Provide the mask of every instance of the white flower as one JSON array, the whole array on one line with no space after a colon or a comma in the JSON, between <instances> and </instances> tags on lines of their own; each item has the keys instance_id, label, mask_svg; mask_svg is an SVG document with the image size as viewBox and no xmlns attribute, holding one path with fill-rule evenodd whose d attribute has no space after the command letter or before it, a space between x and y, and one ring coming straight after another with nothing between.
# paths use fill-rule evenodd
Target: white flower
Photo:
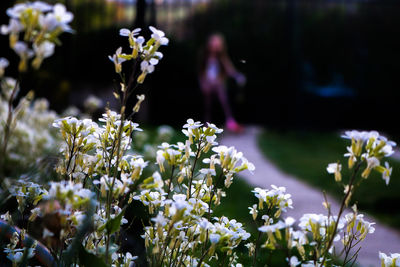
<instances>
[{"instance_id":1,"label":"white flower","mask_svg":"<svg viewBox=\"0 0 400 267\"><path fill-rule=\"evenodd\" d=\"M389 143L385 145L381 150L382 153L384 153L385 157L388 157L394 154L393 145L394 147L395 146L395 142L394 145L393 144L389 144Z\"/></svg>"},{"instance_id":2,"label":"white flower","mask_svg":"<svg viewBox=\"0 0 400 267\"><path fill-rule=\"evenodd\" d=\"M209 235L209 238L211 243L214 244L218 243L221 237L219 234L215 234L213 233Z\"/></svg>"},{"instance_id":3,"label":"white flower","mask_svg":"<svg viewBox=\"0 0 400 267\"><path fill-rule=\"evenodd\" d=\"M119 34L122 36L132 36L132 37L139 34L141 30L140 28L137 28L131 31L129 29L123 28L121 30L120 28Z\"/></svg>"},{"instance_id":4,"label":"white flower","mask_svg":"<svg viewBox=\"0 0 400 267\"><path fill-rule=\"evenodd\" d=\"M0 76L1 78L4 74L4 69L8 67L9 65L9 61L5 58L1 57L0 60Z\"/></svg>"},{"instance_id":5,"label":"white flower","mask_svg":"<svg viewBox=\"0 0 400 267\"><path fill-rule=\"evenodd\" d=\"M14 47L14 51L22 58L29 58L33 56L34 55L33 51L29 49L27 44L24 42L20 42L20 41L16 43Z\"/></svg>"},{"instance_id":6,"label":"white flower","mask_svg":"<svg viewBox=\"0 0 400 267\"><path fill-rule=\"evenodd\" d=\"M158 225L163 227L167 224L168 220L164 217L163 212L160 211L155 218L153 218L150 220L154 222Z\"/></svg>"},{"instance_id":7,"label":"white flower","mask_svg":"<svg viewBox=\"0 0 400 267\"><path fill-rule=\"evenodd\" d=\"M42 13L39 17L39 23L41 27L48 31L52 31L54 30L58 27L59 23L57 19L53 13L47 13L46 15L42 15Z\"/></svg>"},{"instance_id":8,"label":"white flower","mask_svg":"<svg viewBox=\"0 0 400 267\"><path fill-rule=\"evenodd\" d=\"M141 71L147 73L151 73L153 72L155 68L154 69L154 65L150 64L152 63L148 61L143 60L145 61L142 61L140 67L141 65Z\"/></svg>"},{"instance_id":9,"label":"white flower","mask_svg":"<svg viewBox=\"0 0 400 267\"><path fill-rule=\"evenodd\" d=\"M340 173L341 169L341 165L337 163L330 163L329 165L328 163L327 172L331 174L338 172L336 171L339 171Z\"/></svg>"},{"instance_id":10,"label":"white flower","mask_svg":"<svg viewBox=\"0 0 400 267\"><path fill-rule=\"evenodd\" d=\"M148 62L152 65L154 66L158 64L159 60L156 58L151 58Z\"/></svg>"},{"instance_id":11,"label":"white flower","mask_svg":"<svg viewBox=\"0 0 400 267\"><path fill-rule=\"evenodd\" d=\"M290 267L294 267L300 264L301 264L301 263L296 256L292 256L289 260L289 263Z\"/></svg>"},{"instance_id":12,"label":"white flower","mask_svg":"<svg viewBox=\"0 0 400 267\"><path fill-rule=\"evenodd\" d=\"M149 28L152 32L152 33L151 37L155 39L160 45L167 45L169 41L168 38L165 37L165 33L163 31L159 30L152 26L149 27Z\"/></svg>"},{"instance_id":13,"label":"white flower","mask_svg":"<svg viewBox=\"0 0 400 267\"><path fill-rule=\"evenodd\" d=\"M372 169L379 166L380 164L380 162L378 158L374 157L370 157L366 159L367 163L367 168L365 169L361 175L364 178L368 178L369 175Z\"/></svg>"},{"instance_id":14,"label":"white flower","mask_svg":"<svg viewBox=\"0 0 400 267\"><path fill-rule=\"evenodd\" d=\"M255 204L251 207L249 207L247 208L251 211L248 213L252 215L254 221L257 217L258 213L257 206L257 204Z\"/></svg>"},{"instance_id":15,"label":"white flower","mask_svg":"<svg viewBox=\"0 0 400 267\"><path fill-rule=\"evenodd\" d=\"M212 224L206 219L205 218L201 218L201 220L202 221L198 222L198 224L201 229L206 230L210 228Z\"/></svg>"},{"instance_id":16,"label":"white flower","mask_svg":"<svg viewBox=\"0 0 400 267\"><path fill-rule=\"evenodd\" d=\"M267 190L266 190L256 187L257 188L253 188L255 189L251 191L254 192L256 197L260 199L265 201L265 200L267 196Z\"/></svg>"},{"instance_id":17,"label":"white flower","mask_svg":"<svg viewBox=\"0 0 400 267\"><path fill-rule=\"evenodd\" d=\"M125 62L127 60L123 58L121 52L122 54L122 47L119 47L116 51L114 55L112 56L108 56L109 59L114 63L115 67L115 69L116 73L120 73L122 71L122 67L121 63Z\"/></svg>"},{"instance_id":18,"label":"white flower","mask_svg":"<svg viewBox=\"0 0 400 267\"><path fill-rule=\"evenodd\" d=\"M42 59L49 57L54 54L55 45L54 43L47 41L42 42L38 47L35 43L33 46L34 52L35 52L37 57L44 58Z\"/></svg>"},{"instance_id":19,"label":"white flower","mask_svg":"<svg viewBox=\"0 0 400 267\"><path fill-rule=\"evenodd\" d=\"M389 255L391 256L386 255L385 253L379 252L379 257L381 260L381 266L384 267L399 267L400 265L400 254L398 253L394 253Z\"/></svg>"},{"instance_id":20,"label":"white flower","mask_svg":"<svg viewBox=\"0 0 400 267\"><path fill-rule=\"evenodd\" d=\"M186 201L186 195L182 194L175 194L173 197L174 202L172 203L174 208L176 208L176 210L188 209L192 209L191 205Z\"/></svg>"},{"instance_id":21,"label":"white flower","mask_svg":"<svg viewBox=\"0 0 400 267\"><path fill-rule=\"evenodd\" d=\"M36 1L31 4L31 6L32 8L38 10L42 12L46 12L50 11L53 7L50 5L44 2L40 1Z\"/></svg>"},{"instance_id":22,"label":"white flower","mask_svg":"<svg viewBox=\"0 0 400 267\"><path fill-rule=\"evenodd\" d=\"M376 167L380 165L380 163L379 159L378 159L375 157L369 157L371 158L367 158L367 162L368 168L372 168L371 169Z\"/></svg>"},{"instance_id":23,"label":"white flower","mask_svg":"<svg viewBox=\"0 0 400 267\"><path fill-rule=\"evenodd\" d=\"M142 45L145 41L144 37L142 36L138 36L136 39L136 43L139 47L140 48L142 47ZM142 49L138 49L140 50Z\"/></svg>"},{"instance_id":24,"label":"white flower","mask_svg":"<svg viewBox=\"0 0 400 267\"><path fill-rule=\"evenodd\" d=\"M273 205L277 207L282 211L286 212L288 207L289 208L293 208L292 206L292 202L291 195L285 193L287 188L283 187L276 187L275 185L271 185L272 189L270 190L266 189L256 188L252 191L259 200L259 209L263 209L263 202L267 203L268 206Z\"/></svg>"},{"instance_id":25,"label":"white flower","mask_svg":"<svg viewBox=\"0 0 400 267\"><path fill-rule=\"evenodd\" d=\"M245 157L241 157L241 166L240 166L234 171L239 172L246 169L252 174L255 169L255 168L254 164L248 161Z\"/></svg>"},{"instance_id":26,"label":"white flower","mask_svg":"<svg viewBox=\"0 0 400 267\"><path fill-rule=\"evenodd\" d=\"M379 136L378 132L374 131L369 132L363 131L351 130L353 131L346 131L344 135L342 135L342 138L349 139L359 140L363 141L367 141L369 138L374 137L376 137L375 138Z\"/></svg>"},{"instance_id":27,"label":"white flower","mask_svg":"<svg viewBox=\"0 0 400 267\"><path fill-rule=\"evenodd\" d=\"M161 172L165 172L163 171L165 170L163 164L165 160L165 158L163 154L164 154L164 151L160 150L158 150L157 153L156 159L157 163L159 166Z\"/></svg>"},{"instance_id":28,"label":"white flower","mask_svg":"<svg viewBox=\"0 0 400 267\"><path fill-rule=\"evenodd\" d=\"M382 174L382 177L385 181L387 186L389 184L391 173L392 175L392 167L390 167L388 162L385 162L385 167Z\"/></svg>"},{"instance_id":29,"label":"white flower","mask_svg":"<svg viewBox=\"0 0 400 267\"><path fill-rule=\"evenodd\" d=\"M143 169L146 167L147 167L148 163L146 160L146 162L140 157L135 157L137 158L132 158L132 160L130 162L131 165L136 168Z\"/></svg>"},{"instance_id":30,"label":"white flower","mask_svg":"<svg viewBox=\"0 0 400 267\"><path fill-rule=\"evenodd\" d=\"M17 4L12 7L7 9L6 12L6 14L10 17L15 19L19 19L21 14L22 13L29 7L28 4L24 3L20 3L22 4Z\"/></svg>"},{"instance_id":31,"label":"white flower","mask_svg":"<svg viewBox=\"0 0 400 267\"><path fill-rule=\"evenodd\" d=\"M109 56L109 59L115 64L124 63L122 62L126 61L125 59L121 57L122 53L122 47L119 47L116 51L114 55L113 56Z\"/></svg>"},{"instance_id":32,"label":"white flower","mask_svg":"<svg viewBox=\"0 0 400 267\"><path fill-rule=\"evenodd\" d=\"M13 18L9 20L9 25L2 25L0 30L1 32L1 34L6 35L10 33L17 34L22 31L24 27L23 26L17 19L13 19Z\"/></svg>"},{"instance_id":33,"label":"white flower","mask_svg":"<svg viewBox=\"0 0 400 267\"><path fill-rule=\"evenodd\" d=\"M335 180L336 182L340 182L341 180L341 171L342 167L341 164L335 163L330 163L329 165L328 163L327 171L328 173L336 175L335 176Z\"/></svg>"},{"instance_id":34,"label":"white flower","mask_svg":"<svg viewBox=\"0 0 400 267\"><path fill-rule=\"evenodd\" d=\"M216 174L216 173L215 169L206 169L204 168L200 170L200 174L201 173L205 175L210 175L215 176Z\"/></svg>"},{"instance_id":35,"label":"white flower","mask_svg":"<svg viewBox=\"0 0 400 267\"><path fill-rule=\"evenodd\" d=\"M292 226L294 224L295 220L293 217L287 217L285 220L285 225L288 227Z\"/></svg>"},{"instance_id":36,"label":"white flower","mask_svg":"<svg viewBox=\"0 0 400 267\"><path fill-rule=\"evenodd\" d=\"M161 60L163 58L163 54L162 53L157 51L158 52L155 52L153 56L150 60L150 61L153 65L157 65L160 59Z\"/></svg>"},{"instance_id":37,"label":"white flower","mask_svg":"<svg viewBox=\"0 0 400 267\"><path fill-rule=\"evenodd\" d=\"M73 16L74 17L72 13L67 11L65 6L63 4L57 3L54 7L53 9L54 15L57 20L59 23L59 27L60 27L65 31L70 31L71 29L69 25L67 24L69 23L73 20Z\"/></svg>"},{"instance_id":38,"label":"white flower","mask_svg":"<svg viewBox=\"0 0 400 267\"><path fill-rule=\"evenodd\" d=\"M215 124L209 123L207 123L207 128L209 128L215 131L215 133L216 133L218 134L223 132L223 129L218 128Z\"/></svg>"},{"instance_id":39,"label":"white flower","mask_svg":"<svg viewBox=\"0 0 400 267\"><path fill-rule=\"evenodd\" d=\"M194 121L193 119L188 119L186 124L183 125L183 128L194 129L201 127L202 125L199 121L195 122Z\"/></svg>"},{"instance_id":40,"label":"white flower","mask_svg":"<svg viewBox=\"0 0 400 267\"><path fill-rule=\"evenodd\" d=\"M281 221L277 222L279 223L268 225L264 225L258 228L259 231L262 232L274 232L281 229L285 228L285 224Z\"/></svg>"}]
</instances>

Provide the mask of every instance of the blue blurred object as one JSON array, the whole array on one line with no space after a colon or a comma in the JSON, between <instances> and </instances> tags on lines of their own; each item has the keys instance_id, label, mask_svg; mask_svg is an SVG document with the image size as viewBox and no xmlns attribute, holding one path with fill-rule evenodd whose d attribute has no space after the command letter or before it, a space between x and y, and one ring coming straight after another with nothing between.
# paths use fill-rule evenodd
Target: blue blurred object
<instances>
[{"instance_id":1,"label":"blue blurred object","mask_svg":"<svg viewBox=\"0 0 400 267\"><path fill-rule=\"evenodd\" d=\"M350 87L345 84L343 75L339 73L334 72L332 75L332 79L330 83L325 85L317 85L314 80L314 72L312 67L310 63L305 63L303 67L304 77L304 90L309 93L313 94L317 96L326 98L345 97L355 97L356 95L355 89Z\"/></svg>"}]
</instances>

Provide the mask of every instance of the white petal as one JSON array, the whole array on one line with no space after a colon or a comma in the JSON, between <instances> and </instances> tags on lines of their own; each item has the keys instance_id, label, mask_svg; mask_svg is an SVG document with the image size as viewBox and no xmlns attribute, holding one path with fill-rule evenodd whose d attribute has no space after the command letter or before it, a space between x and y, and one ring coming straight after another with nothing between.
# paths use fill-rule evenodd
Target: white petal
<instances>
[{"instance_id":1,"label":"white petal","mask_svg":"<svg viewBox=\"0 0 400 267\"><path fill-rule=\"evenodd\" d=\"M120 28L119 34L122 36L128 36L132 33L131 32L129 29L123 28L121 30Z\"/></svg>"}]
</instances>

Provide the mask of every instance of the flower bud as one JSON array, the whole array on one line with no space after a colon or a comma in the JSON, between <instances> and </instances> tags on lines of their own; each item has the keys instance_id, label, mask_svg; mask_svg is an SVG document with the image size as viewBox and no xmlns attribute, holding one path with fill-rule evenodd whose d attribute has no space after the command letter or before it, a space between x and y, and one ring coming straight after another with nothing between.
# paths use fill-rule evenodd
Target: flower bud
<instances>
[{"instance_id":1,"label":"flower bud","mask_svg":"<svg viewBox=\"0 0 400 267\"><path fill-rule=\"evenodd\" d=\"M147 73L146 72L142 72L139 76L137 80L138 83L141 84L143 83L146 77Z\"/></svg>"},{"instance_id":2,"label":"flower bud","mask_svg":"<svg viewBox=\"0 0 400 267\"><path fill-rule=\"evenodd\" d=\"M33 61L32 62L32 67L37 70L38 69L39 69L43 61L43 58L39 57L35 57Z\"/></svg>"},{"instance_id":3,"label":"flower bud","mask_svg":"<svg viewBox=\"0 0 400 267\"><path fill-rule=\"evenodd\" d=\"M26 72L27 70L27 59L23 58L21 58L21 59L18 66L18 70L21 72Z\"/></svg>"}]
</instances>

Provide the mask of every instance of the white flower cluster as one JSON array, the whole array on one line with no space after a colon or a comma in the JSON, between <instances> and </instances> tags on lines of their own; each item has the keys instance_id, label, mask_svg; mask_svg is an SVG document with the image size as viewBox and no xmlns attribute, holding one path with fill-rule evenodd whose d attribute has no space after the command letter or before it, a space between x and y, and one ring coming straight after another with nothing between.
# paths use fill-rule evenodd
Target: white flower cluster
<instances>
[{"instance_id":1,"label":"white flower cluster","mask_svg":"<svg viewBox=\"0 0 400 267\"><path fill-rule=\"evenodd\" d=\"M255 195L255 196L259 201L258 205L258 209L262 210L264 207L264 202L268 211L272 211L272 209L277 209L274 215L275 219L279 217L282 211L285 212L287 211L287 208L293 208L292 203L291 195L286 193L286 187L278 187L274 185L270 185L272 189L262 189L257 187L252 191Z\"/></svg>"},{"instance_id":2,"label":"white flower cluster","mask_svg":"<svg viewBox=\"0 0 400 267\"><path fill-rule=\"evenodd\" d=\"M305 214L300 218L299 227L303 232L312 234L312 240L317 242L326 241L325 239L329 238L329 233L330 235L337 221L337 216L326 216L322 214ZM338 223L338 232L345 227L344 222L341 218ZM340 236L338 235L334 237L334 241L340 241Z\"/></svg>"},{"instance_id":3,"label":"white flower cluster","mask_svg":"<svg viewBox=\"0 0 400 267\"><path fill-rule=\"evenodd\" d=\"M73 178L81 180L88 176L90 176L95 172L102 175L100 182L103 181L103 185L106 190L110 187L109 180L111 176L109 172L111 166L115 164L118 157L122 158L120 159L118 168L123 170L122 178L130 178L133 180L138 178L143 168L147 165L140 156L122 155L126 150L130 149L131 135L132 131L141 131L137 124L129 121L124 121L122 126L121 136L119 136L119 128L121 124L121 116L113 111L107 111L99 121L105 124L101 126L89 119L79 120L73 117L69 117L56 120L53 124L54 127L59 128L66 145L60 149L64 156L63 164L59 164L58 171L60 174L72 175ZM117 151L116 147L117 141L120 142L121 150ZM119 189L119 183L114 189Z\"/></svg>"},{"instance_id":4,"label":"white flower cluster","mask_svg":"<svg viewBox=\"0 0 400 267\"><path fill-rule=\"evenodd\" d=\"M375 232L375 228L372 226L376 223L372 223L365 220L363 214L358 214L355 212L351 213L349 213L344 216L344 220L343 223L345 223L346 227L347 228L343 231L343 235L342 242L344 246L348 246L353 240L357 240L361 241L365 239L367 235L367 234L371 234Z\"/></svg>"},{"instance_id":5,"label":"white flower cluster","mask_svg":"<svg viewBox=\"0 0 400 267\"><path fill-rule=\"evenodd\" d=\"M399 267L400 265L400 253L394 253L389 255L391 256L384 254L386 253L379 252L379 257L381 260L381 266L384 267Z\"/></svg>"},{"instance_id":6,"label":"white flower cluster","mask_svg":"<svg viewBox=\"0 0 400 267\"><path fill-rule=\"evenodd\" d=\"M129 252L125 253L127 254L117 253L116 252L112 254L112 260L114 264L112 266L128 267L135 266L134 261L139 257L135 256L131 256L133 255Z\"/></svg>"},{"instance_id":7,"label":"white flower cluster","mask_svg":"<svg viewBox=\"0 0 400 267\"><path fill-rule=\"evenodd\" d=\"M296 250L301 259L295 256L288 259L290 266L320 266L322 262L331 259L324 259L324 254L328 251L332 253L337 250L330 246L331 237L334 243L340 241L343 245L342 253L348 255L356 242L361 242L368 234L372 234L374 231L373 223L368 222L364 219L362 214L357 214L356 210L348 214L341 218L332 215L328 216L321 214L305 214L299 219L299 223L296 226L294 218L288 216L285 220L280 219L281 212L286 212L288 207L292 208L292 200L284 187L277 187L272 185L272 190L256 188L253 191L255 197L259 199L259 203L249 207L250 213L257 222L258 214L262 213L261 221L263 225L257 229L262 233L266 233L266 238L261 247L273 250L279 248L283 245L290 251ZM255 254L256 246L252 243L247 244L250 254Z\"/></svg>"},{"instance_id":8,"label":"white flower cluster","mask_svg":"<svg viewBox=\"0 0 400 267\"><path fill-rule=\"evenodd\" d=\"M50 182L50 186L48 190L44 190L44 194L40 195L40 199L46 200L46 204L31 210L31 215L30 219L31 221L35 220L38 216L41 217L46 214L56 214L62 225L62 229L58 229L59 232L53 232L45 228L44 227L43 238L50 237L55 235L66 239L71 233L67 229L72 225L77 226L83 221L85 214L81 211L86 209L94 198L95 193L88 189L83 187L82 183L75 183L71 181L62 181L60 182Z\"/></svg>"},{"instance_id":9,"label":"white flower cluster","mask_svg":"<svg viewBox=\"0 0 400 267\"><path fill-rule=\"evenodd\" d=\"M212 261L214 256L223 251L228 253L230 262L236 262L233 251L243 240L247 240L250 236L236 220L230 220L225 217L219 218L215 217L210 221L214 206L219 205L224 193L220 187L222 185L229 186L232 182L232 175L246 169L253 170L254 166L245 159L242 154L234 149L218 145L216 141L216 134L223 132L213 124L203 124L189 119L183 127L183 131L188 139L184 142L179 142L175 145L164 142L159 147L156 159L161 173L156 172L150 177L144 180L141 186L141 192L132 198L141 202L149 209L149 213L155 215L150 226L145 228L145 242L149 252L155 255L156 261L169 264L171 260L175 262L182 262L187 264L202 263L206 265ZM201 160L201 155L209 152L208 157ZM171 179L163 180L161 174L165 175ZM225 181L228 176L229 184ZM195 256L199 254L204 257Z\"/></svg>"},{"instance_id":10,"label":"white flower cluster","mask_svg":"<svg viewBox=\"0 0 400 267\"><path fill-rule=\"evenodd\" d=\"M56 238L59 244L69 244L78 228L82 225L86 217L86 212L91 204L96 206L95 212L91 220L96 230L84 238L85 248L90 251L96 252L99 247L106 247L107 240L104 232L108 233L110 221L118 219L121 225L126 224L127 220L123 216L123 211L119 205L119 200L127 195L134 182L138 180L147 164L140 156L124 153L130 148L131 134L134 130L140 130L135 123L124 121L122 126L120 115L109 110L101 120L102 126L88 119L81 120L71 117L55 120L53 126L59 129L66 144L60 148L64 159L60 161L57 171L70 181L50 182L49 187L43 186L24 180L18 180L10 189L11 193L16 197L21 207L31 204L36 207L31 210L30 221L34 221L37 217L46 218L50 217L60 226L55 229L44 224L42 239L52 244ZM121 266L129 266L136 258L129 253L123 254L119 253L116 248L110 253L112 262ZM112 198L109 208L104 201L108 197ZM116 145L119 140L121 151L117 152ZM121 135L118 134L120 125L122 128Z\"/></svg>"},{"instance_id":11,"label":"white flower cluster","mask_svg":"<svg viewBox=\"0 0 400 267\"><path fill-rule=\"evenodd\" d=\"M214 223L203 217L209 208L208 204L198 199L192 198L187 201L185 195L179 194L175 194L171 200L165 200L164 211L160 211L156 217L151 220L155 223L145 228L145 233L144 235L146 246L152 253L159 254L159 253L167 255L164 260L163 256L157 260L166 263L172 259L185 262L189 264L194 261L197 262L201 259L195 257L197 251L202 251L203 247L208 247L204 254L209 260L213 256L216 250L231 253L239 245L241 241L247 240L251 235L243 229L243 225L235 220L230 220L226 217L214 218ZM168 246L170 242L175 242L174 247Z\"/></svg>"},{"instance_id":12,"label":"white flower cluster","mask_svg":"<svg viewBox=\"0 0 400 267\"><path fill-rule=\"evenodd\" d=\"M21 242L25 235L21 235L16 231L12 233L12 236L9 245L8 243L5 249L4 247L4 251L6 254L8 259L12 262L14 266L17 266L17 264L21 264L23 259L24 253L27 253L27 259L28 259L32 258L35 254L35 248L37 245L36 241L33 243L31 247L23 248L17 248L18 243Z\"/></svg>"},{"instance_id":13,"label":"white flower cluster","mask_svg":"<svg viewBox=\"0 0 400 267\"><path fill-rule=\"evenodd\" d=\"M345 132L342 138L350 139L352 143L347 148L348 153L345 154L346 157L349 157L348 164L350 170L356 162L366 162L367 165L362 174L362 178L368 178L372 170L377 171L382 174L382 177L388 185L391 175L392 169L386 161L384 167L381 163L381 160L385 157L391 156L394 152L393 148L397 145L395 142L389 140L375 131L366 132L366 131L359 132L359 131L354 130ZM339 166L334 173L340 172Z\"/></svg>"},{"instance_id":14,"label":"white flower cluster","mask_svg":"<svg viewBox=\"0 0 400 267\"><path fill-rule=\"evenodd\" d=\"M25 207L31 204L37 204L43 197L43 196L47 194L47 190L42 185L32 182L25 178L23 179L19 179L14 182L9 188L10 193L16 198L20 212L24 211Z\"/></svg>"},{"instance_id":15,"label":"white flower cluster","mask_svg":"<svg viewBox=\"0 0 400 267\"><path fill-rule=\"evenodd\" d=\"M54 52L55 44L59 43L58 36L64 32L72 32L69 24L73 19L73 14L67 11L64 5L58 4L53 6L41 1L37 1L30 3L23 3L17 4L11 8L7 9L7 14L10 18L9 25L2 25L0 30L2 34L9 35L10 43L10 47L17 53L20 58L19 71L26 71L28 60L33 57L32 66L38 69L44 59L51 56ZM23 41L19 40L20 35L23 35Z\"/></svg>"},{"instance_id":16,"label":"white flower cluster","mask_svg":"<svg viewBox=\"0 0 400 267\"><path fill-rule=\"evenodd\" d=\"M131 30L124 28L120 30L120 35L128 38L129 44L132 51L128 54L122 53L122 47L118 48L113 56L109 56L109 59L114 63L115 67L115 73L122 73L122 63L128 61L133 60L137 63L139 58L141 60L140 64L141 74L138 76L137 81L139 84L143 83L145 79L147 74L154 72L155 67L163 57L163 54L157 50L162 46L168 44L169 40L165 37L165 33L151 26L149 28L152 32L151 37L147 42L143 36L138 36L142 29L138 28Z\"/></svg>"},{"instance_id":17,"label":"white flower cluster","mask_svg":"<svg viewBox=\"0 0 400 267\"><path fill-rule=\"evenodd\" d=\"M21 172L15 173L15 171L24 171L34 164L36 165L49 155L54 154L54 149L59 145L61 141L54 130L49 127L53 121L58 117L55 112L48 109L49 103L44 99L38 99L32 102L32 95L28 94L27 96L22 98L14 110L14 115L10 123L12 135L9 134L7 154L3 155L7 163L6 167L13 167L13 170L7 170L7 172L14 174L21 174ZM0 122L6 123L8 119L9 99L15 86L18 86L13 78L4 78L1 83L0 106ZM3 139L7 127L0 127L0 135Z\"/></svg>"},{"instance_id":18,"label":"white flower cluster","mask_svg":"<svg viewBox=\"0 0 400 267\"><path fill-rule=\"evenodd\" d=\"M94 193L88 189L84 188L82 184L78 183L74 183L71 181L63 181L59 182L51 182L50 187L47 194L43 197L46 199L54 199L65 202L69 206L73 206L77 203L83 203L82 200L88 200L93 197Z\"/></svg>"}]
</instances>

